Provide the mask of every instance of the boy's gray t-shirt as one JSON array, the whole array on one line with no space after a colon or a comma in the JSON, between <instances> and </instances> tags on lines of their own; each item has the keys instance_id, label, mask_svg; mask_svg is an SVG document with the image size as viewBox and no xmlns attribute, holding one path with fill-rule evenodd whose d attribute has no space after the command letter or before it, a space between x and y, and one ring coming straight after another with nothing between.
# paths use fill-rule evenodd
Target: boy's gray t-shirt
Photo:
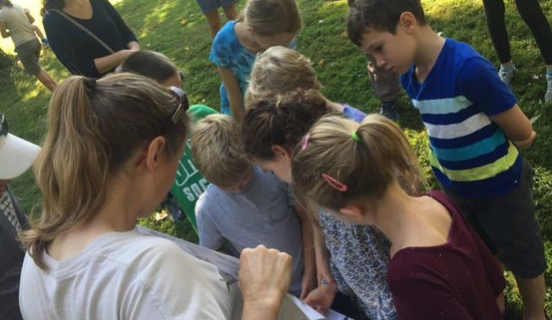
<instances>
[{"instance_id":1,"label":"boy's gray t-shirt","mask_svg":"<svg viewBox=\"0 0 552 320\"><path fill-rule=\"evenodd\" d=\"M237 252L241 252L244 248L253 248L261 244L269 248L274 248L292 255L292 278L289 292L295 295L300 294L303 271L302 238L301 229L297 215L293 207L294 200L288 184L278 179L273 173L265 171L254 165L254 173L251 181L242 191L234 193L224 191L214 185L210 185L198 201L196 205L196 216L198 224L200 244L211 249L220 249L227 240Z\"/></svg>"}]
</instances>

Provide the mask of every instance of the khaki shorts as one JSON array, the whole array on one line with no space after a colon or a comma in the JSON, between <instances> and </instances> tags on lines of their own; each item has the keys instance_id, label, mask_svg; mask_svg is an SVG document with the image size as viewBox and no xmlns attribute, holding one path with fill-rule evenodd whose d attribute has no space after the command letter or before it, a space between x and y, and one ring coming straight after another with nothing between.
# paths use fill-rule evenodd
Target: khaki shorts
<instances>
[{"instance_id":1,"label":"khaki shorts","mask_svg":"<svg viewBox=\"0 0 552 320\"><path fill-rule=\"evenodd\" d=\"M26 72L31 75L37 75L41 70L41 69L38 63L41 50L41 46L40 42L36 39L26 42L16 47L15 50L17 54L19 59L23 65Z\"/></svg>"}]
</instances>

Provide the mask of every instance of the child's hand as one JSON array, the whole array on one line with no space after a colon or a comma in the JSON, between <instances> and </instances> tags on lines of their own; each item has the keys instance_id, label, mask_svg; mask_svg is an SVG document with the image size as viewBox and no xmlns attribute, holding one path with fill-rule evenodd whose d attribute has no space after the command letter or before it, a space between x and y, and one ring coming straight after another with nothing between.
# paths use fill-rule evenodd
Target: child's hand
<instances>
[{"instance_id":1,"label":"child's hand","mask_svg":"<svg viewBox=\"0 0 552 320\"><path fill-rule=\"evenodd\" d=\"M302 281L302 287L300 297L301 301L302 300L306 299L310 292L311 292L316 288L317 284L317 280L315 276L316 275L312 275L304 274Z\"/></svg>"},{"instance_id":2,"label":"child's hand","mask_svg":"<svg viewBox=\"0 0 552 320\"><path fill-rule=\"evenodd\" d=\"M529 146L533 142L536 137L536 132L534 131L533 130L529 138L523 141L513 141L514 144L519 148L524 148Z\"/></svg>"},{"instance_id":3,"label":"child's hand","mask_svg":"<svg viewBox=\"0 0 552 320\"><path fill-rule=\"evenodd\" d=\"M330 284L323 284L319 286L314 290L310 292L306 298L303 301L321 314L325 314L330 308L334 300L335 296L337 292L337 287L335 283Z\"/></svg>"}]
</instances>

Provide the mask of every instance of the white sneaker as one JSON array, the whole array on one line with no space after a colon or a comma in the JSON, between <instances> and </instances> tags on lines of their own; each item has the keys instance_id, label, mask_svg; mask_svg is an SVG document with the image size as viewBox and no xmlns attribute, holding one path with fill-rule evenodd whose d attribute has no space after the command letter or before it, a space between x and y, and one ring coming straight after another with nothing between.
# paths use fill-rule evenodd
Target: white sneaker
<instances>
[{"instance_id":1,"label":"white sneaker","mask_svg":"<svg viewBox=\"0 0 552 320\"><path fill-rule=\"evenodd\" d=\"M550 73L546 72L547 89L544 98L545 102L551 102L552 100L552 73Z\"/></svg>"},{"instance_id":2,"label":"white sneaker","mask_svg":"<svg viewBox=\"0 0 552 320\"><path fill-rule=\"evenodd\" d=\"M511 86L511 82L513 77L514 77L514 74L517 70L513 64L511 67L512 68L505 68L502 66L501 66L498 74L501 80L509 87Z\"/></svg>"}]
</instances>

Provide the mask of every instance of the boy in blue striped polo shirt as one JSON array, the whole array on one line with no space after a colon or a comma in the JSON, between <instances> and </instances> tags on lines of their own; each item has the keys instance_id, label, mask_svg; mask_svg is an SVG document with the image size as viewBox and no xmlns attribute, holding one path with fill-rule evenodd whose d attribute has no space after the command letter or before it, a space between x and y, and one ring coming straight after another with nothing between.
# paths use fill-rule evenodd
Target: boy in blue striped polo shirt
<instances>
[{"instance_id":1,"label":"boy in blue striped polo shirt","mask_svg":"<svg viewBox=\"0 0 552 320\"><path fill-rule=\"evenodd\" d=\"M433 31L427 23L419 0L358 0L347 16L349 37L367 54L373 55L380 67L402 74L401 82L419 112L428 131L430 143L430 163L435 174L446 193L460 205L467 219L489 247L514 274L525 306L524 320L545 320L544 299L545 287L543 274L546 268L542 236L534 212L531 169L518 150L531 144L536 135L530 122L518 106L516 99L509 89L499 78L493 65L467 44L450 39L441 37Z\"/></svg>"}]
</instances>

